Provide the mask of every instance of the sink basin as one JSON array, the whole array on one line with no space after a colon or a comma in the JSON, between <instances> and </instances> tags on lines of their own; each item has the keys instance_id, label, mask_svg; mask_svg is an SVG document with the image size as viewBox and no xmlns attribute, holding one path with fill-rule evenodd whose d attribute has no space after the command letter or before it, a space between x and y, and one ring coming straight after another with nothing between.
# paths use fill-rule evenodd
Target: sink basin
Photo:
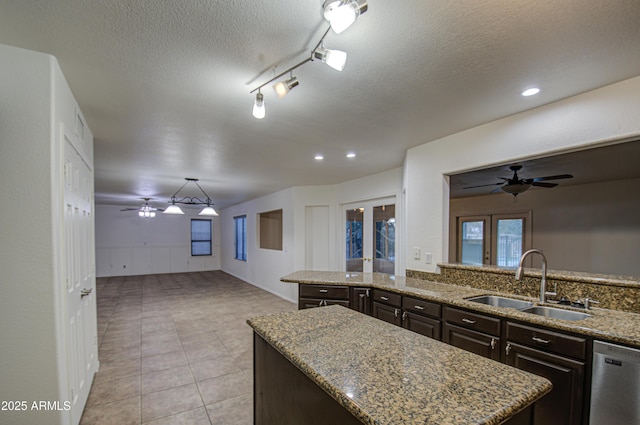
<instances>
[{"instance_id":1,"label":"sink basin","mask_svg":"<svg viewBox=\"0 0 640 425\"><path fill-rule=\"evenodd\" d=\"M543 306L536 306L520 310L523 312L556 319L567 320L575 321L584 319L591 316L591 315L585 313L551 307Z\"/></svg>"},{"instance_id":2,"label":"sink basin","mask_svg":"<svg viewBox=\"0 0 640 425\"><path fill-rule=\"evenodd\" d=\"M499 296L488 295L486 296L482 296L467 298L468 301L470 301L492 306L498 307L502 307L516 309L521 309L533 306L533 303L527 301Z\"/></svg>"}]
</instances>

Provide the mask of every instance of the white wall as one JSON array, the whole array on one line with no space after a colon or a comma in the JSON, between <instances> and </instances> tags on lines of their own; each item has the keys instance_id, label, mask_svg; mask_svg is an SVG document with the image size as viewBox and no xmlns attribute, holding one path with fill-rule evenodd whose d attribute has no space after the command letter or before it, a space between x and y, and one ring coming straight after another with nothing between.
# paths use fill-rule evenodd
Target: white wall
<instances>
[{"instance_id":1,"label":"white wall","mask_svg":"<svg viewBox=\"0 0 640 425\"><path fill-rule=\"evenodd\" d=\"M637 259L640 248L640 222L637 215L640 210L640 178L579 185L560 185L552 189L535 189L518 196L517 203L513 203L513 196L502 193L453 199L450 204L449 258L455 259L456 216L487 214L497 214L515 211L532 211L532 247L544 250L551 269L622 275L640 276L640 268Z\"/></svg>"},{"instance_id":2,"label":"white wall","mask_svg":"<svg viewBox=\"0 0 640 425\"><path fill-rule=\"evenodd\" d=\"M11 203L10 208L0 208L0 268L3 274L0 283L0 400L44 400L65 402L69 400L68 392L65 324L65 291L62 244L64 240L62 211L63 195L62 185L61 124L73 132L77 105L54 57L0 44L0 182L0 197ZM71 420L69 411L0 411L2 424L68 424ZM83 151L90 160L92 155L92 134L86 126Z\"/></svg>"},{"instance_id":3,"label":"white wall","mask_svg":"<svg viewBox=\"0 0 640 425\"><path fill-rule=\"evenodd\" d=\"M406 210L407 218L406 247L420 247L423 251L432 253L434 262L430 264L408 258L405 268L426 271L435 271L437 262L448 262L449 192L447 175L554 153L574 150L640 135L640 77L631 79L496 121L445 137L408 150L405 161L404 186L406 190Z\"/></svg>"},{"instance_id":4,"label":"white wall","mask_svg":"<svg viewBox=\"0 0 640 425\"><path fill-rule=\"evenodd\" d=\"M297 301L297 285L281 283L279 277L307 267L311 257L324 269L339 270L343 254L342 237L342 204L391 196L396 196L397 211L402 211L400 192L402 180L402 169L398 168L336 185L295 187L219 211L222 218L222 270L290 301ZM283 251L259 249L256 230L257 214L275 209L283 209ZM234 259L234 240L235 236L233 218L242 215L247 215L247 262ZM322 237L317 234L321 231L326 233ZM312 224L307 220L318 220ZM325 226L320 231L317 226Z\"/></svg>"},{"instance_id":5,"label":"white wall","mask_svg":"<svg viewBox=\"0 0 640 425\"><path fill-rule=\"evenodd\" d=\"M159 213L153 218L140 218L135 211L120 211L123 206L96 205L96 271L98 277L186 272L195 271L216 270L220 269L220 217L212 217L212 256L191 256L190 224L191 218L209 218L197 216L198 210L183 208L185 215L168 215Z\"/></svg>"}]
</instances>

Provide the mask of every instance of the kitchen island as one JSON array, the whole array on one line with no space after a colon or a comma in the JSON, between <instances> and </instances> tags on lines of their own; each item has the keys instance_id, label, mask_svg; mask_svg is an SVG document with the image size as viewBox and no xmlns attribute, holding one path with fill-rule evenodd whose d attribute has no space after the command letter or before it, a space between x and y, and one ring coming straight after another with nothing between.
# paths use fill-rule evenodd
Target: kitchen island
<instances>
[{"instance_id":1,"label":"kitchen island","mask_svg":"<svg viewBox=\"0 0 640 425\"><path fill-rule=\"evenodd\" d=\"M551 383L545 379L406 330L340 306L331 306L249 319L248 323L254 330L254 406L255 424L374 424L531 424L531 405L551 390Z\"/></svg>"}]
</instances>

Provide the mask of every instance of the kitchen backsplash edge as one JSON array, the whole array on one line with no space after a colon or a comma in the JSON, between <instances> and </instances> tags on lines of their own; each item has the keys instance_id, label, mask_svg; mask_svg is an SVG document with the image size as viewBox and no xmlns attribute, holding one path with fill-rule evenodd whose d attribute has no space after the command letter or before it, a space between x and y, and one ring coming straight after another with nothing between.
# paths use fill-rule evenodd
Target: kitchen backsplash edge
<instances>
[{"instance_id":1,"label":"kitchen backsplash edge","mask_svg":"<svg viewBox=\"0 0 640 425\"><path fill-rule=\"evenodd\" d=\"M547 275L547 290L551 291L557 288L558 298L565 297L572 301L582 300L586 297L599 302L598 307L640 314L640 281L622 276L613 276L561 271L549 271ZM540 270L536 269L525 269L525 274L522 281L515 280L515 269L506 269L493 266L474 266L451 263L439 263L440 273L411 270L406 270L406 277L470 287L499 292L532 297L538 297L541 277Z\"/></svg>"}]
</instances>

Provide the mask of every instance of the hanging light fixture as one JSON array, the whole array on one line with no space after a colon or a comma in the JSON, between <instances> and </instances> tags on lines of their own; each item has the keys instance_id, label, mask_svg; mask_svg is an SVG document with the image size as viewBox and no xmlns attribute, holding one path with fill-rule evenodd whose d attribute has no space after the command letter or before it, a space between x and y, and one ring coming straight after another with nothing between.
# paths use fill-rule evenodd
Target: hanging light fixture
<instances>
[{"instance_id":1,"label":"hanging light fixture","mask_svg":"<svg viewBox=\"0 0 640 425\"><path fill-rule=\"evenodd\" d=\"M324 16L330 23L331 27L336 34L340 34L354 23L359 16L367 11L368 5L365 0L326 0L323 6L324 10Z\"/></svg>"},{"instance_id":2,"label":"hanging light fixture","mask_svg":"<svg viewBox=\"0 0 640 425\"><path fill-rule=\"evenodd\" d=\"M310 56L267 81L250 91L250 93L258 92L255 99L253 109L253 116L258 119L262 119L265 115L264 104L264 98L261 92L262 88L289 73L291 78L276 83L273 87L277 94L278 98L282 98L294 88L299 85L298 79L292 75L292 71L307 63L317 59L337 70L342 71L346 63L347 54L343 51L327 49L323 47L323 42L327 35L332 28L337 35L347 28L362 14L368 10L368 3L364 0L326 0L323 5L325 18L330 22L330 26L326 30L319 41L311 51Z\"/></svg>"},{"instance_id":3,"label":"hanging light fixture","mask_svg":"<svg viewBox=\"0 0 640 425\"><path fill-rule=\"evenodd\" d=\"M347 55L345 51L327 49L322 46L314 50L314 58L318 59L325 63L332 68L338 71L342 71L346 63Z\"/></svg>"},{"instance_id":4,"label":"hanging light fixture","mask_svg":"<svg viewBox=\"0 0 640 425\"><path fill-rule=\"evenodd\" d=\"M253 110L253 116L257 119L263 119L265 116L266 110L265 112L265 107L263 94L259 91L258 91L254 105Z\"/></svg>"},{"instance_id":5,"label":"hanging light fixture","mask_svg":"<svg viewBox=\"0 0 640 425\"><path fill-rule=\"evenodd\" d=\"M297 78L291 75L289 79L281 81L273 86L273 87L279 99L288 94L290 90L294 88L300 84Z\"/></svg>"},{"instance_id":6,"label":"hanging light fixture","mask_svg":"<svg viewBox=\"0 0 640 425\"><path fill-rule=\"evenodd\" d=\"M164 214L185 214L177 204L198 205L206 205L199 213L199 215L208 216L218 216L218 214L212 206L214 204L210 198L198 183L199 179L191 178L185 178L186 182L180 187L170 199L170 205L164 210ZM178 194L189 182L193 182L207 199L201 199L197 197L187 197L177 198Z\"/></svg>"}]
</instances>

